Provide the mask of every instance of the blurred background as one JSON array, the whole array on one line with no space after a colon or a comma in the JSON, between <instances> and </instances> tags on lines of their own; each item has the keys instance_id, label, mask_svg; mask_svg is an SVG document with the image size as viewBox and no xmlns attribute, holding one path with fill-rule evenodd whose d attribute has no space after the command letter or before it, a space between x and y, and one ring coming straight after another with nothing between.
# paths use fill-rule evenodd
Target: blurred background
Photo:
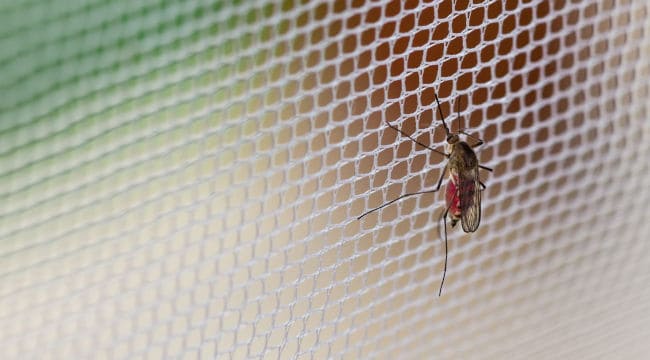
<instances>
[{"instance_id":1,"label":"blurred background","mask_svg":"<svg viewBox=\"0 0 650 360\"><path fill-rule=\"evenodd\" d=\"M647 118L650 60L648 5L644 0L534 1L162 1L116 2L59 0L47 2L3 2L0 7L0 283L0 358L425 358L645 358L650 334L650 206L650 122ZM437 296L445 256L437 225L445 194L414 196L357 221L356 216L404 193L433 188L446 160L386 127L389 121L423 143L442 149L445 137L435 105L436 92L452 129L464 128L487 141L477 156L494 173L483 172L483 217L477 233L450 232L448 273L442 297Z\"/></svg>"}]
</instances>

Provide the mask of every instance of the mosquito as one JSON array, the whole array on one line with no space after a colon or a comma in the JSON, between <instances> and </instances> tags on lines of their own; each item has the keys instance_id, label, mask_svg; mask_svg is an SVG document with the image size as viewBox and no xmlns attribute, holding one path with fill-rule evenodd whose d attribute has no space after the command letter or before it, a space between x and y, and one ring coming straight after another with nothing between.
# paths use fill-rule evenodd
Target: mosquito
<instances>
[{"instance_id":1,"label":"mosquito","mask_svg":"<svg viewBox=\"0 0 650 360\"><path fill-rule=\"evenodd\" d=\"M479 164L474 148L484 145L484 141L469 134L460 128L455 134L449 130L436 93L434 94L438 109L446 135L446 151L437 150L420 142L387 121L388 126L411 140L417 144L434 152L445 156L448 160L440 175L435 189L404 194L395 199L385 203L360 215L358 220L371 213L407 197L424 194L435 193L440 189L445 173L449 171L449 179L445 194L446 206L440 217L440 221L444 223L445 258L443 274L438 295L441 296L447 270L448 255L447 232L447 217L449 217L452 229L460 220L464 232L469 233L475 232L479 226L481 218L481 191L487 187L479 180L479 169L483 169L492 173L493 169ZM472 145L460 140L459 133L477 142ZM458 119L460 120L460 107L457 106Z\"/></svg>"}]
</instances>

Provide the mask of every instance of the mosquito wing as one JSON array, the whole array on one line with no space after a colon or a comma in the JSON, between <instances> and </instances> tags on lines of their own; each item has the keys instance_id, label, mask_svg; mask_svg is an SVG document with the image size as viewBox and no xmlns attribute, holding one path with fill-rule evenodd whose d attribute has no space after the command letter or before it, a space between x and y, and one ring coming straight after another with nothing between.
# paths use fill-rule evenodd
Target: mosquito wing
<instances>
[{"instance_id":1,"label":"mosquito wing","mask_svg":"<svg viewBox=\"0 0 650 360\"><path fill-rule=\"evenodd\" d=\"M464 232L475 232L479 226L481 217L481 196L478 167L473 168L473 169L462 172L459 177L461 222Z\"/></svg>"}]
</instances>

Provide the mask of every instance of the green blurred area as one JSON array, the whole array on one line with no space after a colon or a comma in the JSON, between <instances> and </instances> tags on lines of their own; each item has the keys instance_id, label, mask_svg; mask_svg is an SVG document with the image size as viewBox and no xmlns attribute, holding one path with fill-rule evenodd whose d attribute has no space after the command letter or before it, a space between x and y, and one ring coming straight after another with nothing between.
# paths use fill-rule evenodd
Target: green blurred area
<instances>
[{"instance_id":1,"label":"green blurred area","mask_svg":"<svg viewBox=\"0 0 650 360\"><path fill-rule=\"evenodd\" d=\"M136 2L60 1L49 2L3 2L0 7L0 135L0 237L18 239L31 227L29 238L34 238L33 231L47 231L48 227L70 221L71 214L88 210L88 203L111 207L110 200L129 189L137 192L141 202L176 187L176 183L152 183L152 178L163 176L170 177L196 165L205 154L218 152L219 146L256 132L259 120L268 116L258 113L264 106L281 101L281 90L268 84L282 78L287 65L269 61L286 53L292 35L286 33L298 24L305 25L307 20L284 19L279 25L271 21L278 12L290 11L297 5L289 0L282 4L214 1L191 2L143 1ZM197 174L184 174L180 183L194 180ZM216 163L233 162L233 156L226 154ZM238 124L223 131L215 132L227 123ZM203 173L212 167L201 163ZM119 210L104 208L99 213Z\"/></svg>"},{"instance_id":2,"label":"green blurred area","mask_svg":"<svg viewBox=\"0 0 650 360\"><path fill-rule=\"evenodd\" d=\"M263 45L278 32L286 32L290 25L263 23L276 12L289 10L295 6L290 0L279 6L271 3L252 6L246 1L226 2L220 1L186 2L151 1L119 2L55 1L5 3L0 6L0 102L0 179L61 156L70 151L87 151L89 147L108 146L113 139L169 127L204 109L210 114L183 123L205 122L208 127L227 118L236 119L252 109L242 100L251 89L261 87L272 78L278 78L282 75L272 69L250 70L265 66L269 59L284 53L284 46ZM176 119L168 119L171 113Z\"/></svg>"}]
</instances>

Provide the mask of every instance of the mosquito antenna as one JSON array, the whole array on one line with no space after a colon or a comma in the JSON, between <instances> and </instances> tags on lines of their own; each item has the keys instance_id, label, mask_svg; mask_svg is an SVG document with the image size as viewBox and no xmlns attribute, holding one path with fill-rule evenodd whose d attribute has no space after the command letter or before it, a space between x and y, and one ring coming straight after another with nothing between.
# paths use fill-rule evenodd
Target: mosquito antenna
<instances>
[{"instance_id":1,"label":"mosquito antenna","mask_svg":"<svg viewBox=\"0 0 650 360\"><path fill-rule=\"evenodd\" d=\"M445 120L445 118L442 112L439 100L436 93L434 91L434 95L437 103L438 109L439 114L442 120L445 131L447 136L450 134L449 128L447 126Z\"/></svg>"}]
</instances>

